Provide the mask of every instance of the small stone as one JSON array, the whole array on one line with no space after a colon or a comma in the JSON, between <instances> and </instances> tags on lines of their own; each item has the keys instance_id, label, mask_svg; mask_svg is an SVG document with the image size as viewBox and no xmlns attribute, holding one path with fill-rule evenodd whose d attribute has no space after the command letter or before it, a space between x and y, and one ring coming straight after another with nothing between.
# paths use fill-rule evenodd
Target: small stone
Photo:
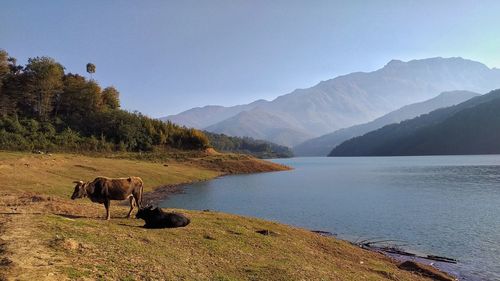
<instances>
[{"instance_id":1,"label":"small stone","mask_svg":"<svg viewBox=\"0 0 500 281\"><path fill-rule=\"evenodd\" d=\"M262 230L257 230L256 233L258 233L262 235L269 236L277 236L278 234L270 230L264 229Z\"/></svg>"},{"instance_id":2,"label":"small stone","mask_svg":"<svg viewBox=\"0 0 500 281\"><path fill-rule=\"evenodd\" d=\"M73 239L69 238L71 239L64 239L63 243L62 244L63 248L70 250L74 250L78 248L79 248L79 243Z\"/></svg>"}]
</instances>

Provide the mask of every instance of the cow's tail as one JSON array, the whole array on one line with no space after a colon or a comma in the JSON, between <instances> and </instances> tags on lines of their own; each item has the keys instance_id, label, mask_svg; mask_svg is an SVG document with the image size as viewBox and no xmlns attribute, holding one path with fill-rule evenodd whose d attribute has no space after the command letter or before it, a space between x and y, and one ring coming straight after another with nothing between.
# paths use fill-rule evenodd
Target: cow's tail
<instances>
[{"instance_id":1,"label":"cow's tail","mask_svg":"<svg viewBox=\"0 0 500 281\"><path fill-rule=\"evenodd\" d=\"M143 196L144 183L143 182L141 178L140 181L140 186L139 195L139 199L138 201L140 205L137 207L142 208Z\"/></svg>"}]
</instances>

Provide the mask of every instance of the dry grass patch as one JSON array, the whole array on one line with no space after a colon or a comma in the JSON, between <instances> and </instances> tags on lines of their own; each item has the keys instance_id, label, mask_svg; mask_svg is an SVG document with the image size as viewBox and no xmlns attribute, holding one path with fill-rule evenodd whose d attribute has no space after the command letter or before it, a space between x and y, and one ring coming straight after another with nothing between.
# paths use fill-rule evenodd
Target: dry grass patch
<instances>
[{"instance_id":1,"label":"dry grass patch","mask_svg":"<svg viewBox=\"0 0 500 281\"><path fill-rule=\"evenodd\" d=\"M162 185L171 185L211 179L222 174L221 172L194 166L187 163L180 163L175 161L160 163L137 160L104 158L98 158L86 156L65 154L43 155L9 152L0 152L0 179L3 183L2 190L20 192L26 191L49 195L55 195L64 197L71 195L73 186L72 181L81 179L90 180L100 175L110 177L127 177L132 175L142 177L145 183L145 190L147 191Z\"/></svg>"},{"instance_id":2,"label":"dry grass patch","mask_svg":"<svg viewBox=\"0 0 500 281\"><path fill-rule=\"evenodd\" d=\"M106 278L115 279L128 278L150 280L340 280L427 280L416 275L399 270L397 266L383 256L356 248L345 242L315 234L306 230L294 228L276 223L219 213L176 210L184 213L193 221L187 227L174 229L144 229L140 220L114 219L110 222L91 218L81 218L69 219L63 216L53 215L39 216L37 225L42 226L43 239L47 245L61 257L65 257L66 263L58 267L59 271L70 276L89 277L93 279ZM274 235L263 235L256 232L263 229L271 231ZM126 208L119 208L120 215L125 215Z\"/></svg>"}]
</instances>

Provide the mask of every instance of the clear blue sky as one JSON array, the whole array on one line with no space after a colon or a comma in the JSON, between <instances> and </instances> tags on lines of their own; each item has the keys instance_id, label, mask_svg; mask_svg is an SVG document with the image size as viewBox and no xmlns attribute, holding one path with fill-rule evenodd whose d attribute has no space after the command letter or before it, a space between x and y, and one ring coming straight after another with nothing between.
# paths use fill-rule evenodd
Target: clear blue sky
<instances>
[{"instance_id":1,"label":"clear blue sky","mask_svg":"<svg viewBox=\"0 0 500 281\"><path fill-rule=\"evenodd\" d=\"M210 104L232 105L249 102L259 98L272 99L295 89L309 87L322 80L355 71L370 71L381 67L392 58L405 60L438 56L460 56L480 61L491 67L500 66L500 1L406 1L402 0L384 1L306 1L240 0L154 1L69 1L61 0L39 1L6 0L0 2L0 46L23 63L30 57L44 55L53 57L63 64L69 72L85 74L85 63L92 62L98 67L94 78L104 86L113 85L121 91L122 108L140 111L152 117L158 117L179 112L192 107Z\"/></svg>"}]
</instances>

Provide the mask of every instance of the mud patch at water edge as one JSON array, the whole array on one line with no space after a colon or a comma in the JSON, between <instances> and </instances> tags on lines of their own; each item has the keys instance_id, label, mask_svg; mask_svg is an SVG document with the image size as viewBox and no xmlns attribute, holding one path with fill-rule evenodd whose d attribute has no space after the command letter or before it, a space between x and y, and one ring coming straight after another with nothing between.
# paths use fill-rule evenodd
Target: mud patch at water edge
<instances>
[{"instance_id":1,"label":"mud patch at water edge","mask_svg":"<svg viewBox=\"0 0 500 281\"><path fill-rule=\"evenodd\" d=\"M184 187L195 183L204 182L223 177L222 175L211 179L203 180L197 180L187 183L168 185L163 185L155 188L151 191L147 192L143 194L143 205L151 204L152 205L156 205L165 200L169 198L170 196L178 194L184 194Z\"/></svg>"},{"instance_id":2,"label":"mud patch at water edge","mask_svg":"<svg viewBox=\"0 0 500 281\"><path fill-rule=\"evenodd\" d=\"M408 271L415 272L422 275L423 276L431 278L435 280L442 281L454 281L455 279L439 271L433 267L432 266L419 263L412 261L405 261L399 265L399 268L403 269Z\"/></svg>"},{"instance_id":3,"label":"mud patch at water edge","mask_svg":"<svg viewBox=\"0 0 500 281\"><path fill-rule=\"evenodd\" d=\"M142 199L143 205L151 204L149 205L156 205L160 202L166 199L170 196L175 194L179 194L183 193L183 184L179 185L166 185L155 188L153 191L147 192L143 194L143 201Z\"/></svg>"}]
</instances>

